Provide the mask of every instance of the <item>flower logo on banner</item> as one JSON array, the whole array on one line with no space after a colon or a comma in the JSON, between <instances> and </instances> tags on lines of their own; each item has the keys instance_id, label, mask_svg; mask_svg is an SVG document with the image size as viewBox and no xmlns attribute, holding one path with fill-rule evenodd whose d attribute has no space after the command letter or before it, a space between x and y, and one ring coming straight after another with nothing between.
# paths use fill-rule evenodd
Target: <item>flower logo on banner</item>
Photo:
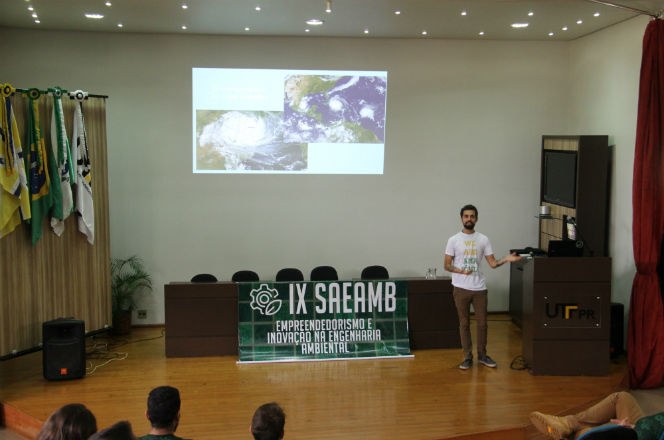
<instances>
[{"instance_id":1,"label":"flower logo on banner","mask_svg":"<svg viewBox=\"0 0 664 440\"><path fill-rule=\"evenodd\" d=\"M250 305L253 310L258 310L261 314L269 316L275 315L281 309L282 301L278 297L278 293L276 289L270 289L267 284L261 284L258 289L253 289L250 293L252 300Z\"/></svg>"}]
</instances>

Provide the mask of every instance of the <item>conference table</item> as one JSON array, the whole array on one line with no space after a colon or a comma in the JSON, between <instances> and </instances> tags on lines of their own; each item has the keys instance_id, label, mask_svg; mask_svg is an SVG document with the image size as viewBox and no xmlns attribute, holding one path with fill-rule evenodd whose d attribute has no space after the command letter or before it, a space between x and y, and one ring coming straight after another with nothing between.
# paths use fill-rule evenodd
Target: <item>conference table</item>
<instances>
[{"instance_id":1,"label":"conference table","mask_svg":"<svg viewBox=\"0 0 664 440\"><path fill-rule=\"evenodd\" d=\"M165 349L167 357L221 356L238 354L238 283L230 282L196 283L188 282L172 282L164 285L165 303ZM447 348L460 348L459 323L453 299L451 281L449 277L440 277L433 279L427 279L423 277L398 278L407 283L408 299L408 318L410 345L412 350Z\"/></svg>"}]
</instances>

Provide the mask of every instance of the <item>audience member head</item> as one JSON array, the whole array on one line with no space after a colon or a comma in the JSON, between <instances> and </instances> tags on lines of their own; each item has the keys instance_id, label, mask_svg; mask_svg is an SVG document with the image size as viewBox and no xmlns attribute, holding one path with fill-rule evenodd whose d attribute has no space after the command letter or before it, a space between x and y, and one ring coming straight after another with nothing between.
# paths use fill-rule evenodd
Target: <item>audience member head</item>
<instances>
[{"instance_id":1,"label":"audience member head","mask_svg":"<svg viewBox=\"0 0 664 440\"><path fill-rule=\"evenodd\" d=\"M251 426L251 432L255 440L281 440L284 436L285 414L282 408L277 403L273 402L264 404L257 408L253 416Z\"/></svg>"},{"instance_id":2,"label":"audience member head","mask_svg":"<svg viewBox=\"0 0 664 440\"><path fill-rule=\"evenodd\" d=\"M153 429L164 430L170 432L175 432L179 422L181 401L178 389L170 386L159 386L150 391L147 402L147 408L146 415L150 422Z\"/></svg>"},{"instance_id":3,"label":"audience member head","mask_svg":"<svg viewBox=\"0 0 664 440\"><path fill-rule=\"evenodd\" d=\"M121 421L116 423L111 426L99 431L95 434L90 437L89 440L137 440L137 439L133 432L130 422L126 421Z\"/></svg>"},{"instance_id":4,"label":"audience member head","mask_svg":"<svg viewBox=\"0 0 664 440\"><path fill-rule=\"evenodd\" d=\"M37 436L37 440L86 440L97 431L96 417L83 404L73 403L62 407L50 415Z\"/></svg>"}]
</instances>

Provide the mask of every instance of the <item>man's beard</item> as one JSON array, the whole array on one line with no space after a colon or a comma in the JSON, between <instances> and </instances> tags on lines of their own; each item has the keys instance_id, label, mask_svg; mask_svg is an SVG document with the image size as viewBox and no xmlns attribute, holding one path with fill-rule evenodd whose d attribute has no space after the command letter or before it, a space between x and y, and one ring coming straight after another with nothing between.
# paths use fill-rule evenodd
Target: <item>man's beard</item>
<instances>
[{"instance_id":1,"label":"man's beard","mask_svg":"<svg viewBox=\"0 0 664 440\"><path fill-rule=\"evenodd\" d=\"M472 221L468 221L464 223L464 228L470 230L474 230L475 223L471 222Z\"/></svg>"}]
</instances>

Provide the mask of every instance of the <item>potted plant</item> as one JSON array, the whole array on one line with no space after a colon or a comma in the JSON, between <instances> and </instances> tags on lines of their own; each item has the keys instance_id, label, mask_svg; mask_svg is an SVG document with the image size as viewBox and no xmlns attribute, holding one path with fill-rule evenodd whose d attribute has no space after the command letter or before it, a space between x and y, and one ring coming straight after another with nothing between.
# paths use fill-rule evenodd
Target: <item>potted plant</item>
<instances>
[{"instance_id":1,"label":"potted plant","mask_svg":"<svg viewBox=\"0 0 664 440\"><path fill-rule=\"evenodd\" d=\"M111 269L112 283L111 288L112 298L113 330L115 334L129 334L131 326L131 315L136 306L137 299L141 294L152 292L152 279L150 274L145 270L143 261L138 256L134 255L127 258L114 258L111 262Z\"/></svg>"}]
</instances>

